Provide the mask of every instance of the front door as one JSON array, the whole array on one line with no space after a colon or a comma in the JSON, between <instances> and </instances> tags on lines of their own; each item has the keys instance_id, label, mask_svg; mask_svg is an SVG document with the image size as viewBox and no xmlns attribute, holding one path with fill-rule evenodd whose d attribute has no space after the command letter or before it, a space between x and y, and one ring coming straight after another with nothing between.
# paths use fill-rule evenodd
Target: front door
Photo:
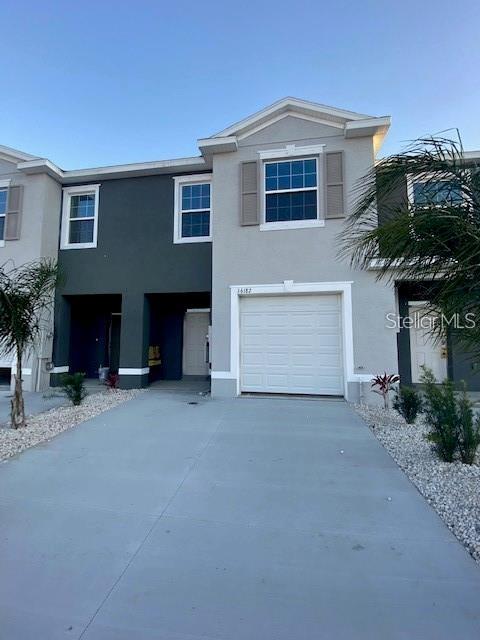
<instances>
[{"instance_id":1,"label":"front door","mask_svg":"<svg viewBox=\"0 0 480 640\"><path fill-rule=\"evenodd\" d=\"M424 305L418 303L409 305L409 317L415 321L413 326L409 328L410 336L412 382L419 383L422 373L422 366L425 366L432 370L438 382L443 381L447 376L447 354L446 343L442 340L436 340L434 336L429 332L430 321Z\"/></svg>"},{"instance_id":2,"label":"front door","mask_svg":"<svg viewBox=\"0 0 480 640\"><path fill-rule=\"evenodd\" d=\"M185 315L184 326L183 365L183 375L190 375L207 376L209 372L207 357L207 338L209 326L209 311L188 311Z\"/></svg>"}]
</instances>

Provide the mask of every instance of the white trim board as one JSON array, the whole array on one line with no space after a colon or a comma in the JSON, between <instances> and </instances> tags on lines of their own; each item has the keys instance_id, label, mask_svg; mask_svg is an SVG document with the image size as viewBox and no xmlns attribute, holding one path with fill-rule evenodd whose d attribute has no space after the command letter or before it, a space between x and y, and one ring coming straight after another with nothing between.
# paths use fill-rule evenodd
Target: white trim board
<instances>
[{"instance_id":1,"label":"white trim board","mask_svg":"<svg viewBox=\"0 0 480 640\"><path fill-rule=\"evenodd\" d=\"M63 188L61 235L60 250L97 248L98 223L99 209L99 200L100 184L93 184L91 185L85 185ZM94 194L95 200L93 222L93 237L92 242L84 243L69 243L70 224L71 220L70 216L71 200L72 196L79 195L86 195L88 194ZM83 218L87 220L92 218Z\"/></svg>"},{"instance_id":2,"label":"white trim board","mask_svg":"<svg viewBox=\"0 0 480 640\"><path fill-rule=\"evenodd\" d=\"M354 370L353 329L352 296L351 291L352 281L297 283L288 280L282 283L270 284L230 285L230 371L212 371L212 379L236 379L237 395L240 395L240 298L254 296L334 293L341 295L342 331L342 344L344 367L344 396L348 398L348 383L370 381L374 376L367 373L357 374Z\"/></svg>"},{"instance_id":3,"label":"white trim board","mask_svg":"<svg viewBox=\"0 0 480 640\"><path fill-rule=\"evenodd\" d=\"M177 176L173 176L174 184L174 213L173 240L174 244L194 243L205 242L212 242L213 205L213 173L198 174ZM181 232L182 226L181 213L181 186L196 183L210 183L210 219L209 236L182 237Z\"/></svg>"},{"instance_id":4,"label":"white trim board","mask_svg":"<svg viewBox=\"0 0 480 640\"><path fill-rule=\"evenodd\" d=\"M144 368L119 368L119 375L144 375L149 373L150 369L150 367L146 367Z\"/></svg>"}]
</instances>

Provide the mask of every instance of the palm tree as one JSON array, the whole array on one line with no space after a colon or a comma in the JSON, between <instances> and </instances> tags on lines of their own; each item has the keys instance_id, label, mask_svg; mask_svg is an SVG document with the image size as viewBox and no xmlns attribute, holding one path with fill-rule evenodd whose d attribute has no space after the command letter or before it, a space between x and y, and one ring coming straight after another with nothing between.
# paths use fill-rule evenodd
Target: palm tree
<instances>
[{"instance_id":1,"label":"palm tree","mask_svg":"<svg viewBox=\"0 0 480 640\"><path fill-rule=\"evenodd\" d=\"M16 354L16 367L14 391L11 403L11 426L15 429L26 426L22 382L22 364L24 357L33 346L38 338L42 329L46 326L53 303L53 294L58 278L58 268L56 262L50 259L43 259L15 268L9 268L5 264L0 267L0 351L6 354Z\"/></svg>"},{"instance_id":2,"label":"palm tree","mask_svg":"<svg viewBox=\"0 0 480 640\"><path fill-rule=\"evenodd\" d=\"M433 137L419 140L403 152L382 159L357 184L354 191L354 208L340 237L340 257L348 257L352 266L367 269L376 258L377 279L430 282L430 310L450 318L456 312L463 318L476 318L476 325L468 330L458 332L458 338L471 353L480 354L480 167L464 153L461 143L446 138ZM414 200L406 194L417 182L422 184L421 195ZM439 323L431 327L436 337L446 332L447 327Z\"/></svg>"}]
</instances>

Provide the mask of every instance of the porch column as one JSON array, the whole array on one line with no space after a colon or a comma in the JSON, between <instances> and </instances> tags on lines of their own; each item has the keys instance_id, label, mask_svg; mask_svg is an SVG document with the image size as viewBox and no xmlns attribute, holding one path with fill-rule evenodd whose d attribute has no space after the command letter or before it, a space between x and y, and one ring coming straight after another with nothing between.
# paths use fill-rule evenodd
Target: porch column
<instances>
[{"instance_id":1,"label":"porch column","mask_svg":"<svg viewBox=\"0 0 480 640\"><path fill-rule=\"evenodd\" d=\"M71 318L71 304L67 297L58 294L55 301L54 312L54 332L52 362L53 362L53 368L50 375L50 386L59 386L62 374L69 372L70 356Z\"/></svg>"},{"instance_id":2,"label":"porch column","mask_svg":"<svg viewBox=\"0 0 480 640\"><path fill-rule=\"evenodd\" d=\"M119 369L120 381L120 387L126 389L144 387L148 385L148 357L150 318L149 302L147 297L142 293L127 293L122 296Z\"/></svg>"}]
</instances>

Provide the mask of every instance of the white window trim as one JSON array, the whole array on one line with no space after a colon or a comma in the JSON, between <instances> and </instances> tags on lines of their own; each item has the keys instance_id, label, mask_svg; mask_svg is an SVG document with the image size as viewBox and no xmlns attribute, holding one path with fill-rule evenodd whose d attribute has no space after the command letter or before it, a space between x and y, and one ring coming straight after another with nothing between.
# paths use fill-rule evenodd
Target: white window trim
<instances>
[{"instance_id":1,"label":"white window trim","mask_svg":"<svg viewBox=\"0 0 480 640\"><path fill-rule=\"evenodd\" d=\"M183 244L205 242L212 242L213 205L213 173L205 173L203 174L198 174L179 176L174 176L174 221L173 240L174 244ZM182 237L181 232L182 227L181 194L181 190L182 186L197 183L210 183L210 233L208 236Z\"/></svg>"},{"instance_id":2,"label":"white window trim","mask_svg":"<svg viewBox=\"0 0 480 640\"><path fill-rule=\"evenodd\" d=\"M420 209L424 208L428 209L433 205L416 205L414 198L414 184L419 183L423 183L431 179L435 180L438 182L449 182L448 178L439 177L434 173L426 173L421 177L417 177L407 174L407 197L410 208ZM464 198L464 200L461 204L465 206L468 202ZM442 207L441 203L432 206Z\"/></svg>"},{"instance_id":3,"label":"white window trim","mask_svg":"<svg viewBox=\"0 0 480 640\"><path fill-rule=\"evenodd\" d=\"M99 195L100 184L85 185L63 188L62 221L61 240L60 249L76 249L97 248L98 223ZM71 197L74 195L86 195L89 194L95 194L93 240L89 243L69 243L70 213Z\"/></svg>"},{"instance_id":4,"label":"white window trim","mask_svg":"<svg viewBox=\"0 0 480 640\"><path fill-rule=\"evenodd\" d=\"M4 180L0 180L0 188L1 190L9 188L11 183L11 179L2 179ZM4 238L0 238L0 248L5 247L5 242ZM6 218L6 211L5 214L0 217L2 217ZM5 225L4 227L4 233L5 231Z\"/></svg>"},{"instance_id":5,"label":"white window trim","mask_svg":"<svg viewBox=\"0 0 480 640\"><path fill-rule=\"evenodd\" d=\"M276 149L262 150L258 152L262 164L261 171L261 190L262 195L261 200L261 222L259 226L260 231L269 231L318 227L324 227L325 225L323 206L323 197L320 195L324 193L323 176L323 171L321 161L325 146L324 144L314 145L299 147L292 144L280 149ZM266 164L272 162L291 161L296 158L307 159L312 159L316 161L317 179L317 186L313 188L290 189L280 190L267 193L287 193L299 191L316 190L317 194L317 218L310 220L297 220L270 222L266 222L266 198L267 192L265 188L265 183L266 175L265 168Z\"/></svg>"},{"instance_id":6,"label":"white window trim","mask_svg":"<svg viewBox=\"0 0 480 640\"><path fill-rule=\"evenodd\" d=\"M291 281L285 281L281 283L273 284L231 285L230 290L230 371L212 371L212 379L231 379L236 381L236 393L240 395L240 298L245 297L271 295L322 294L334 293L341 295L342 331L342 340L344 375L344 391L346 399L349 399L348 383L370 381L374 375L367 373L355 374L354 361L353 334L352 281L298 283Z\"/></svg>"}]
</instances>

